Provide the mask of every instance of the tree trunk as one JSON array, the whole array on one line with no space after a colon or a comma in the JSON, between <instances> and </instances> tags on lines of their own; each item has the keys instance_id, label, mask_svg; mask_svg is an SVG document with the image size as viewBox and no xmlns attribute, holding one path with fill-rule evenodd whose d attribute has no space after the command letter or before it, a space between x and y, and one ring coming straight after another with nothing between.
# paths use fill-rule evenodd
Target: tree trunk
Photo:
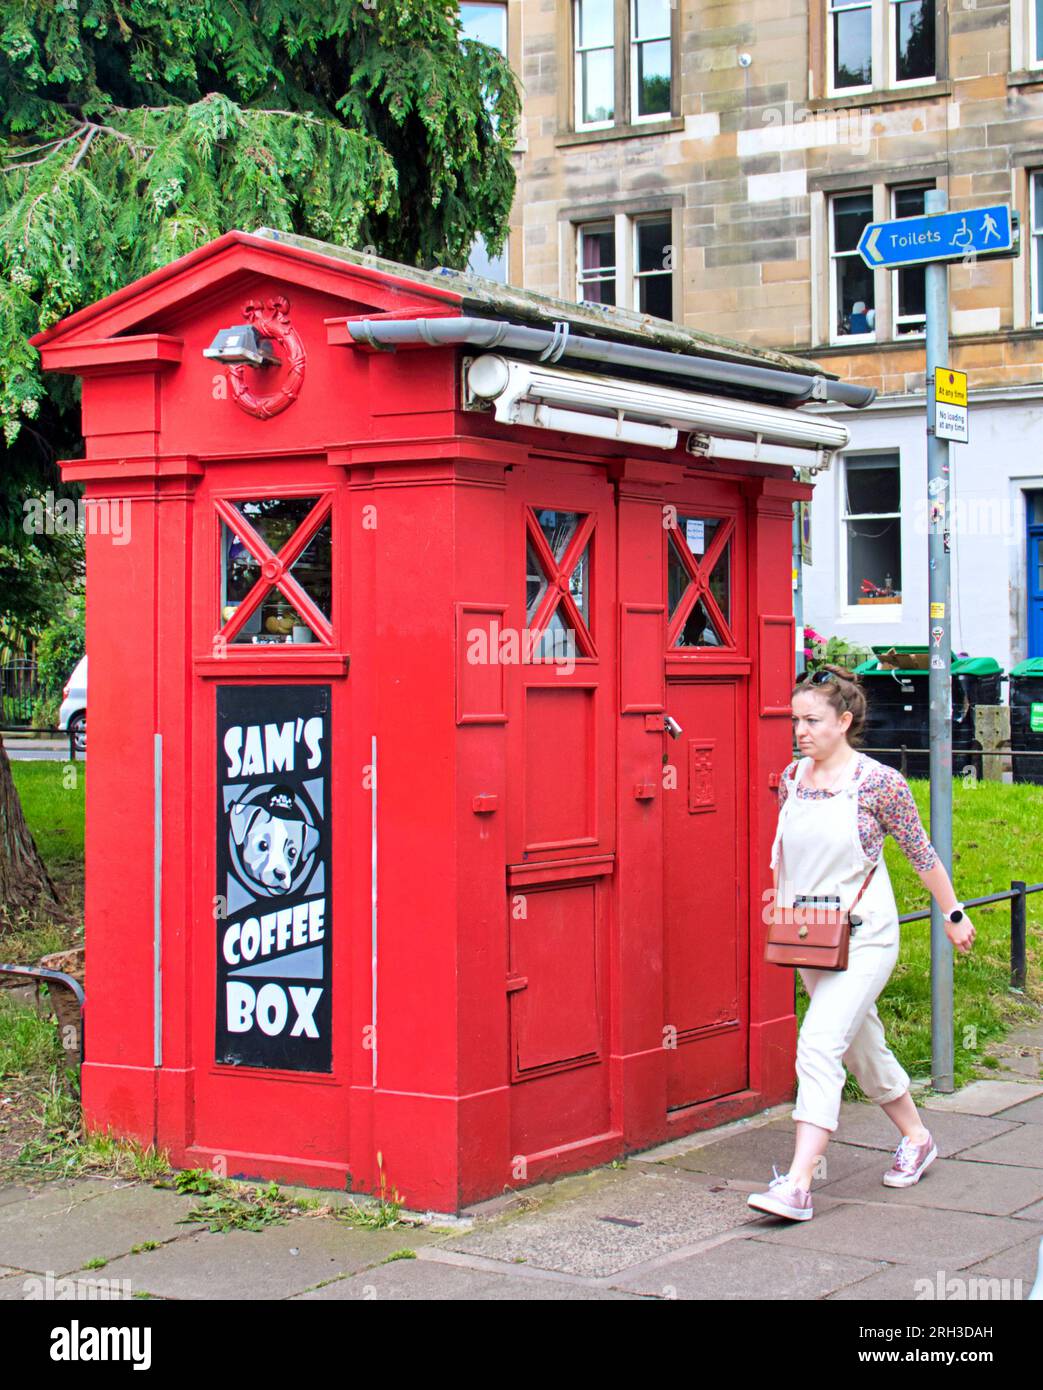
<instances>
[{"instance_id":1,"label":"tree trunk","mask_svg":"<svg viewBox=\"0 0 1043 1390\"><path fill-rule=\"evenodd\" d=\"M32 911L42 906L58 906L59 900L54 885L45 867L27 824L13 779L9 760L0 735L0 908L9 912L23 908ZM0 919L0 933L5 924Z\"/></svg>"}]
</instances>

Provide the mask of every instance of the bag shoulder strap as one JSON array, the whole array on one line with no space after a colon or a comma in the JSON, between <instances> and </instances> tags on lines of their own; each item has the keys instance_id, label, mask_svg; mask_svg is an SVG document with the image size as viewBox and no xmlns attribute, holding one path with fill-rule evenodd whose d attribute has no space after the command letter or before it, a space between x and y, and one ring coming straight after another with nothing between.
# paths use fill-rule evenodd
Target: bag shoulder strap
<instances>
[{"instance_id":1,"label":"bag shoulder strap","mask_svg":"<svg viewBox=\"0 0 1043 1390\"><path fill-rule=\"evenodd\" d=\"M848 912L853 911L859 900L864 892L877 868L880 861L879 860L872 865L855 898Z\"/></svg>"}]
</instances>

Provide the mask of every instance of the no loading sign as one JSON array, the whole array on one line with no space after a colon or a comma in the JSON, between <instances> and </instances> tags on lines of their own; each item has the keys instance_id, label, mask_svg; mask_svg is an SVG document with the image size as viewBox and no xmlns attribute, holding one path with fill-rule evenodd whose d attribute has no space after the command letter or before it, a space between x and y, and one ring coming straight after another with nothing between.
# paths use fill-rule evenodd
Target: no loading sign
<instances>
[{"instance_id":1,"label":"no loading sign","mask_svg":"<svg viewBox=\"0 0 1043 1390\"><path fill-rule=\"evenodd\" d=\"M217 983L215 1059L224 1064L325 1072L331 1071L331 919L329 897L329 686L219 686L217 690Z\"/></svg>"}]
</instances>

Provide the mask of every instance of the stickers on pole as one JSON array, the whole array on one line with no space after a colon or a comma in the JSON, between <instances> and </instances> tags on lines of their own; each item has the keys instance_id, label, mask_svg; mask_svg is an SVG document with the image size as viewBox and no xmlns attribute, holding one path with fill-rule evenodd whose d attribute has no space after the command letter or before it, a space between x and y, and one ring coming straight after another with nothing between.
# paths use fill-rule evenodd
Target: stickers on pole
<instances>
[{"instance_id":1,"label":"stickers on pole","mask_svg":"<svg viewBox=\"0 0 1043 1390\"><path fill-rule=\"evenodd\" d=\"M935 434L937 438L963 443L968 443L968 413L967 374L950 368L938 367L935 371Z\"/></svg>"},{"instance_id":2,"label":"stickers on pole","mask_svg":"<svg viewBox=\"0 0 1043 1390\"><path fill-rule=\"evenodd\" d=\"M329 800L329 686L217 686L217 981L215 1045L217 1063L316 1072L331 1072L331 954Z\"/></svg>"}]
</instances>

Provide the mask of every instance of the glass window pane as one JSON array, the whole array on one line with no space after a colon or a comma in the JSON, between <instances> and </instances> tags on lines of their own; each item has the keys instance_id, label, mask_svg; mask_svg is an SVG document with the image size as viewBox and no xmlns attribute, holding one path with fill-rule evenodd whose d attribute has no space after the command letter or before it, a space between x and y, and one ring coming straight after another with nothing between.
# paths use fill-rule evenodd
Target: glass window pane
<instances>
[{"instance_id":1,"label":"glass window pane","mask_svg":"<svg viewBox=\"0 0 1043 1390\"><path fill-rule=\"evenodd\" d=\"M241 539L222 521L221 528L222 568L222 622L227 621L235 607L248 593L260 576L260 564L246 548Z\"/></svg>"},{"instance_id":2,"label":"glass window pane","mask_svg":"<svg viewBox=\"0 0 1043 1390\"><path fill-rule=\"evenodd\" d=\"M559 563L568 545L578 526L581 514L574 512L543 509L537 515L539 523L554 557Z\"/></svg>"},{"instance_id":3,"label":"glass window pane","mask_svg":"<svg viewBox=\"0 0 1043 1390\"><path fill-rule=\"evenodd\" d=\"M271 549L277 553L319 500L316 496L304 498L274 498L235 502L235 507L242 514Z\"/></svg>"},{"instance_id":4,"label":"glass window pane","mask_svg":"<svg viewBox=\"0 0 1043 1390\"><path fill-rule=\"evenodd\" d=\"M697 599L693 606L675 643L676 647L709 646L725 646L721 635L708 613L701 599Z\"/></svg>"},{"instance_id":5,"label":"glass window pane","mask_svg":"<svg viewBox=\"0 0 1043 1390\"><path fill-rule=\"evenodd\" d=\"M495 259L490 257L484 238L479 233L473 242L467 266L467 274L487 279L502 284L507 284L507 251L506 246Z\"/></svg>"},{"instance_id":6,"label":"glass window pane","mask_svg":"<svg viewBox=\"0 0 1043 1390\"><path fill-rule=\"evenodd\" d=\"M584 283L581 298L583 302L613 306L617 303L615 278L612 277Z\"/></svg>"},{"instance_id":7,"label":"glass window pane","mask_svg":"<svg viewBox=\"0 0 1043 1390\"><path fill-rule=\"evenodd\" d=\"M577 655L583 654L578 645L575 628L567 626L560 614L560 609L555 609L547 626L541 633L539 641L533 646L533 657L546 661L574 661Z\"/></svg>"},{"instance_id":8,"label":"glass window pane","mask_svg":"<svg viewBox=\"0 0 1043 1390\"><path fill-rule=\"evenodd\" d=\"M526 623L530 624L547 588L547 578L533 545L529 540L527 546L526 601Z\"/></svg>"},{"instance_id":9,"label":"glass window pane","mask_svg":"<svg viewBox=\"0 0 1043 1390\"><path fill-rule=\"evenodd\" d=\"M1043 0L1035 0L1034 21L1035 36L1034 53L1036 62L1043 62Z\"/></svg>"},{"instance_id":10,"label":"glass window pane","mask_svg":"<svg viewBox=\"0 0 1043 1390\"><path fill-rule=\"evenodd\" d=\"M925 211L925 196L927 191L925 187L903 188L894 189L894 216L898 218L923 215Z\"/></svg>"},{"instance_id":11,"label":"glass window pane","mask_svg":"<svg viewBox=\"0 0 1043 1390\"><path fill-rule=\"evenodd\" d=\"M614 270L615 258L614 229L610 224L606 226L594 226L584 228L581 233L581 268L583 272Z\"/></svg>"},{"instance_id":12,"label":"glass window pane","mask_svg":"<svg viewBox=\"0 0 1043 1390\"><path fill-rule=\"evenodd\" d=\"M896 80L903 81L926 78L934 74L935 58L934 0L902 0L894 6L896 56L895 60Z\"/></svg>"},{"instance_id":13,"label":"glass window pane","mask_svg":"<svg viewBox=\"0 0 1043 1390\"><path fill-rule=\"evenodd\" d=\"M872 77L871 48L871 8L865 8L841 11L834 14L834 87L838 89L850 87L871 85Z\"/></svg>"},{"instance_id":14,"label":"glass window pane","mask_svg":"<svg viewBox=\"0 0 1043 1390\"><path fill-rule=\"evenodd\" d=\"M545 508L537 512L537 520L555 559L559 564L586 514ZM530 625L547 591L548 579L530 536L527 536L526 623ZM574 649L576 631L567 625L559 602L555 606L537 649L540 655L557 653L563 656ZM570 595L585 623L589 627L591 545L589 540L567 578ZM562 636L566 634L570 646L566 650ZM552 634L559 634L555 643Z\"/></svg>"},{"instance_id":15,"label":"glass window pane","mask_svg":"<svg viewBox=\"0 0 1043 1390\"><path fill-rule=\"evenodd\" d=\"M267 592L260 606L251 615L233 641L234 644L275 645L311 643L319 640L304 618L276 587L272 586Z\"/></svg>"},{"instance_id":16,"label":"glass window pane","mask_svg":"<svg viewBox=\"0 0 1043 1390\"><path fill-rule=\"evenodd\" d=\"M506 53L506 25L507 5L502 3L471 3L466 0L459 6L462 31L466 38L484 43L496 49L502 53Z\"/></svg>"},{"instance_id":17,"label":"glass window pane","mask_svg":"<svg viewBox=\"0 0 1043 1390\"><path fill-rule=\"evenodd\" d=\"M318 497L301 498L271 498L234 502L235 509L244 517L276 556L316 505ZM226 624L261 576L261 566L232 527L221 521L221 562L220 623ZM318 640L309 626L274 585L234 640L240 643L311 641ZM327 517L291 568L294 577L328 620L332 613L331 517Z\"/></svg>"},{"instance_id":18,"label":"glass window pane","mask_svg":"<svg viewBox=\"0 0 1043 1390\"><path fill-rule=\"evenodd\" d=\"M885 520L847 522L848 532L848 603L855 604L877 597L890 598L897 601L901 593L901 518Z\"/></svg>"},{"instance_id":19,"label":"glass window pane","mask_svg":"<svg viewBox=\"0 0 1043 1390\"><path fill-rule=\"evenodd\" d=\"M897 513L900 509L900 475L897 461L886 458L860 459L856 456L848 459L846 465L847 513L858 514Z\"/></svg>"},{"instance_id":20,"label":"glass window pane","mask_svg":"<svg viewBox=\"0 0 1043 1390\"><path fill-rule=\"evenodd\" d=\"M898 310L899 320L894 327L897 334L921 331L925 327L926 285L924 267L914 267L897 272L898 284Z\"/></svg>"},{"instance_id":21,"label":"glass window pane","mask_svg":"<svg viewBox=\"0 0 1043 1390\"><path fill-rule=\"evenodd\" d=\"M581 78L581 119L583 123L607 121L612 120L614 115L614 53L612 49L599 49L581 54L580 58Z\"/></svg>"},{"instance_id":22,"label":"glass window pane","mask_svg":"<svg viewBox=\"0 0 1043 1390\"><path fill-rule=\"evenodd\" d=\"M678 516L677 531L668 531L668 607L670 619L674 617L680 602L692 582L679 554L679 547L685 544L698 563L705 555L720 524L720 519L691 516ZM678 646L725 645L725 638L711 619L703 602L700 598L694 605L674 645ZM719 606L726 621L730 622L730 576L731 544L729 540L718 559L710 576L709 588Z\"/></svg>"},{"instance_id":23,"label":"glass window pane","mask_svg":"<svg viewBox=\"0 0 1043 1390\"><path fill-rule=\"evenodd\" d=\"M293 576L327 619L331 619L332 579L331 530L331 518L327 517L298 559L290 568Z\"/></svg>"},{"instance_id":24,"label":"glass window pane","mask_svg":"<svg viewBox=\"0 0 1043 1390\"><path fill-rule=\"evenodd\" d=\"M643 313L666 320L673 320L673 279L670 273L641 277L638 283L639 291L638 309Z\"/></svg>"},{"instance_id":25,"label":"glass window pane","mask_svg":"<svg viewBox=\"0 0 1043 1390\"><path fill-rule=\"evenodd\" d=\"M635 0L634 7L635 16L634 23L634 36L641 39L653 37L668 36L670 32L670 0Z\"/></svg>"},{"instance_id":26,"label":"glass window pane","mask_svg":"<svg viewBox=\"0 0 1043 1390\"><path fill-rule=\"evenodd\" d=\"M611 46L614 41L614 0L576 0L578 46L585 48L600 45Z\"/></svg>"},{"instance_id":27,"label":"glass window pane","mask_svg":"<svg viewBox=\"0 0 1043 1390\"><path fill-rule=\"evenodd\" d=\"M730 539L725 545L723 550L711 573L709 585L710 591L718 605L726 621L730 624L731 620L730 599L730 564L731 542Z\"/></svg>"},{"instance_id":28,"label":"glass window pane","mask_svg":"<svg viewBox=\"0 0 1043 1390\"><path fill-rule=\"evenodd\" d=\"M834 239L833 244L835 252L855 251L862 233L866 226L872 219L872 193L868 191L854 195L834 198L832 203L833 213Z\"/></svg>"},{"instance_id":29,"label":"glass window pane","mask_svg":"<svg viewBox=\"0 0 1043 1390\"><path fill-rule=\"evenodd\" d=\"M641 221L636 224L637 272L660 271L666 269L670 254L672 227L670 219L653 221Z\"/></svg>"},{"instance_id":30,"label":"glass window pane","mask_svg":"<svg viewBox=\"0 0 1043 1390\"><path fill-rule=\"evenodd\" d=\"M590 623L589 612L589 580L590 546L589 541L568 578L570 595L579 611L585 624L589 627Z\"/></svg>"},{"instance_id":31,"label":"glass window pane","mask_svg":"<svg viewBox=\"0 0 1043 1390\"><path fill-rule=\"evenodd\" d=\"M668 609L671 619L691 580L677 552L678 541L674 534L668 532Z\"/></svg>"},{"instance_id":32,"label":"glass window pane","mask_svg":"<svg viewBox=\"0 0 1043 1390\"><path fill-rule=\"evenodd\" d=\"M638 115L669 113L671 108L671 56L670 41L642 43L637 46L637 93Z\"/></svg>"},{"instance_id":33,"label":"glass window pane","mask_svg":"<svg viewBox=\"0 0 1043 1390\"><path fill-rule=\"evenodd\" d=\"M875 321L873 272L865 265L860 256L846 256L835 260L837 285L837 331L840 336L870 333Z\"/></svg>"}]
</instances>

